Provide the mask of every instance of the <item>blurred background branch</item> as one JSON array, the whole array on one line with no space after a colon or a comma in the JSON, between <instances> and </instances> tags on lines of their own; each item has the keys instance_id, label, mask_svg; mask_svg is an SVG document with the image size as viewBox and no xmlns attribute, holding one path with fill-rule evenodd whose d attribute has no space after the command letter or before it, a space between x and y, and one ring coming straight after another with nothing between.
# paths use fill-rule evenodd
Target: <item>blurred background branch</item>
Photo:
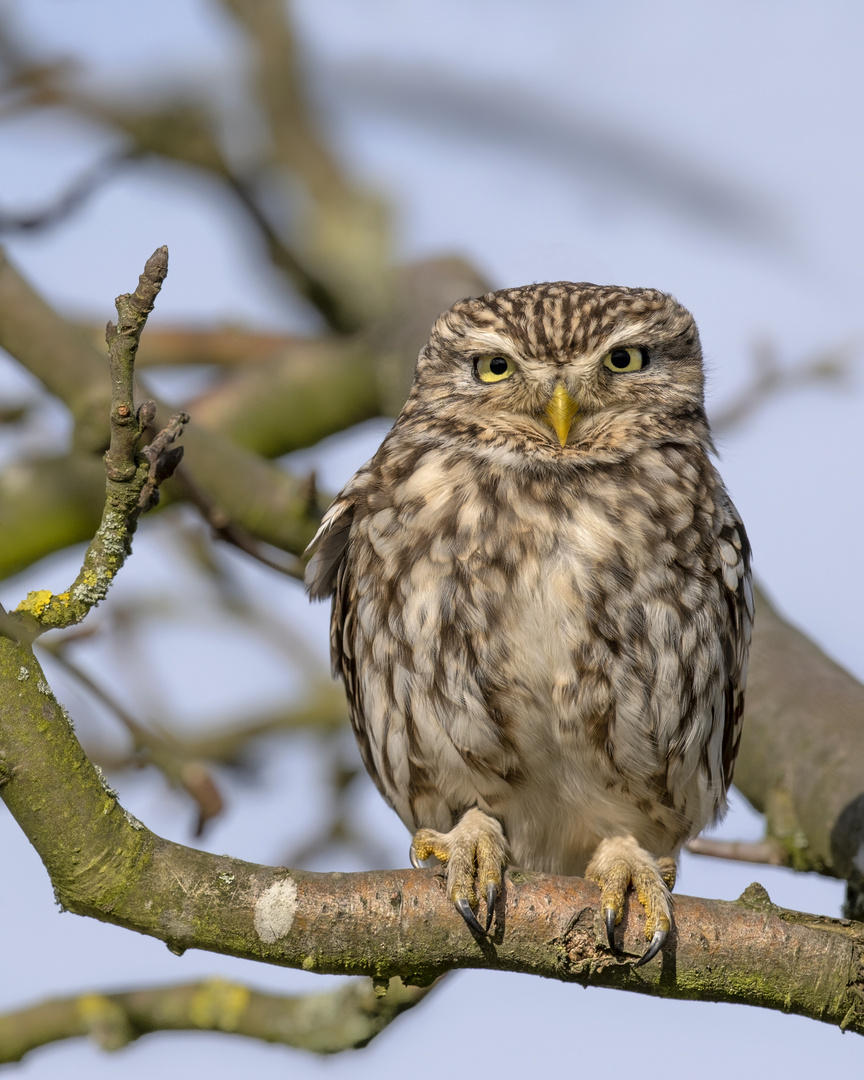
<instances>
[{"instance_id":1,"label":"blurred background branch","mask_svg":"<svg viewBox=\"0 0 864 1080\"><path fill-rule=\"evenodd\" d=\"M335 991L298 997L267 994L226 980L212 979L193 984L149 988L110 994L85 993L68 998L54 999L0 1018L0 1064L18 1061L33 1050L59 1040L88 1036L104 1051L116 1051L148 1033L172 1031L209 1031L246 1037L327 1055L365 1046L391 1022L424 999L432 988L404 986L398 978L390 979L386 994L380 994L370 980L354 981Z\"/></svg>"}]
</instances>

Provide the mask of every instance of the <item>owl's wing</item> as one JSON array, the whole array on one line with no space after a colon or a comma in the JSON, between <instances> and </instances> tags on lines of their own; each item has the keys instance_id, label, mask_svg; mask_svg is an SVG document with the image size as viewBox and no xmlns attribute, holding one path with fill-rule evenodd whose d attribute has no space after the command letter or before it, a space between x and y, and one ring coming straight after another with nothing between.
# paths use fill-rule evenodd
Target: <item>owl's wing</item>
<instances>
[{"instance_id":1,"label":"owl's wing","mask_svg":"<svg viewBox=\"0 0 864 1080\"><path fill-rule=\"evenodd\" d=\"M366 478L362 469L325 513L318 531L307 549L313 552L305 573L307 591L312 599L333 598L330 633L331 663L334 677L341 677L345 685L351 723L365 767L383 796L392 803L380 777L367 732L367 724L359 689L354 651L356 607L354 584L351 562L347 557L351 529L354 519L356 490Z\"/></svg>"},{"instance_id":2,"label":"owl's wing","mask_svg":"<svg viewBox=\"0 0 864 1080\"><path fill-rule=\"evenodd\" d=\"M327 510L314 537L308 546L305 554L313 552L305 571L305 581L307 592L311 599L325 599L335 592L340 566L345 555L354 514L354 500L351 496L340 495Z\"/></svg>"},{"instance_id":3,"label":"owl's wing","mask_svg":"<svg viewBox=\"0 0 864 1080\"><path fill-rule=\"evenodd\" d=\"M730 502L731 521L722 528L719 539L722 584L729 614L729 631L725 644L725 662L727 679L724 692L725 718L722 751L722 762L725 788L730 786L741 737L748 658L754 612L754 605L750 562L751 548L744 527L734 507Z\"/></svg>"},{"instance_id":4,"label":"owl's wing","mask_svg":"<svg viewBox=\"0 0 864 1080\"><path fill-rule=\"evenodd\" d=\"M345 628L352 621L354 612L353 585L346 557L351 528L355 514L355 503L347 488L331 505L324 516L317 532L307 549L314 552L306 568L305 577L306 588L311 599L324 599L333 596L330 636L332 670L334 677L343 676L352 713L360 709L356 697L353 657L347 655Z\"/></svg>"}]
</instances>

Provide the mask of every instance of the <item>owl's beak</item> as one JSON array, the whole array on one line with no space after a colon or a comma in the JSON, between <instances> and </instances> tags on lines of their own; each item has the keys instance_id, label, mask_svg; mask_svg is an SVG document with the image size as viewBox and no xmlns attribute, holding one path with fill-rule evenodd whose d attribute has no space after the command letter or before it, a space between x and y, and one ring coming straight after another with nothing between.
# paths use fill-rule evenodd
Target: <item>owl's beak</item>
<instances>
[{"instance_id":1,"label":"owl's beak","mask_svg":"<svg viewBox=\"0 0 864 1080\"><path fill-rule=\"evenodd\" d=\"M563 384L559 382L545 410L546 416L558 437L561 447L565 446L572 423L579 409L578 405L569 394Z\"/></svg>"}]
</instances>

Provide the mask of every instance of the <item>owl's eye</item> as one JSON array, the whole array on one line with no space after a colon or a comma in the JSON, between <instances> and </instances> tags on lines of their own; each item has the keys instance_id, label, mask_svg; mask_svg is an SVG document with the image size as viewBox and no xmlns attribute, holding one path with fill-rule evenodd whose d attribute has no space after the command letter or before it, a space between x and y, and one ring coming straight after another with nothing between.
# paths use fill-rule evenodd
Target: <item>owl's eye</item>
<instances>
[{"instance_id":1,"label":"owl's eye","mask_svg":"<svg viewBox=\"0 0 864 1080\"><path fill-rule=\"evenodd\" d=\"M486 355L477 359L475 363L475 370L478 377L483 383L491 383L501 381L508 378L516 372L516 364L507 357L500 355Z\"/></svg>"},{"instance_id":2,"label":"owl's eye","mask_svg":"<svg viewBox=\"0 0 864 1080\"><path fill-rule=\"evenodd\" d=\"M635 372L641 370L648 362L647 351L642 348L619 348L611 350L603 356L603 365L608 369L617 373Z\"/></svg>"}]
</instances>

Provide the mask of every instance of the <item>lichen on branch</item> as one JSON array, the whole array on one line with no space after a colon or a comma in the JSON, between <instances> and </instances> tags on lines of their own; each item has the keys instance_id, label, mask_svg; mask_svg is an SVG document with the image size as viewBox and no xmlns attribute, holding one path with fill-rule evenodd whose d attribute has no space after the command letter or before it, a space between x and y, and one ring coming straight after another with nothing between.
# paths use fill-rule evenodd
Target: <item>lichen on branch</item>
<instances>
[{"instance_id":1,"label":"lichen on branch","mask_svg":"<svg viewBox=\"0 0 864 1080\"><path fill-rule=\"evenodd\" d=\"M305 996L269 994L218 978L174 986L151 987L115 993L91 993L45 1001L0 1017L0 1064L18 1061L30 1051L55 1041L87 1035L103 1049L113 1051L146 1034L161 1031L219 1031L327 1055L364 1046L398 1016L423 1000L431 988L405 986L397 977L380 985L353 981L333 991Z\"/></svg>"},{"instance_id":2,"label":"lichen on branch","mask_svg":"<svg viewBox=\"0 0 864 1080\"><path fill-rule=\"evenodd\" d=\"M661 958L636 971L631 962L644 951L644 915L638 902L629 903L622 924L621 955L609 952L595 885L583 880L509 869L497 910L494 934L481 940L471 935L447 899L442 879L433 869L328 874L259 865L190 848L158 837L126 812L85 755L61 707L52 696L36 659L25 644L0 636L0 683L15 687L0 715L0 796L42 859L64 908L160 939L175 953L196 948L313 972L372 976L380 984L394 976L423 987L448 970L463 968L507 970L667 997L750 1004L802 1015L864 1034L864 924L787 911L772 904L762 887L754 885L735 903L676 896L674 931Z\"/></svg>"},{"instance_id":3,"label":"lichen on branch","mask_svg":"<svg viewBox=\"0 0 864 1080\"><path fill-rule=\"evenodd\" d=\"M118 323L108 323L106 334L111 385L110 446L105 455L106 497L101 523L86 551L80 572L69 589L56 595L48 590L31 591L15 610L21 635L31 640L48 629L65 628L79 623L104 597L131 550L131 542L140 514L157 504L159 484L173 473L182 455L182 448L172 446L190 417L179 412L142 453L137 448L141 438L155 416L155 403L147 400L136 409L134 402L134 362L142 332L168 270L168 250L163 245L147 261L135 292L120 295L116 301Z\"/></svg>"}]
</instances>

